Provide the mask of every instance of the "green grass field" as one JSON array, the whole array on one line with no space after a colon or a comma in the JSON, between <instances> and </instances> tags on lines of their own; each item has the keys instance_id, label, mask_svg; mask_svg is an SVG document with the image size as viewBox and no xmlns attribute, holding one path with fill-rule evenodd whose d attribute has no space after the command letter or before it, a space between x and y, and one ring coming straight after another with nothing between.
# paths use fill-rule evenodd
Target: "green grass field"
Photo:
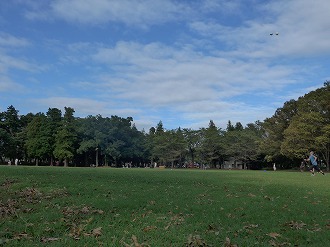
<instances>
[{"instance_id":1,"label":"green grass field","mask_svg":"<svg viewBox=\"0 0 330 247\"><path fill-rule=\"evenodd\" d=\"M28 167L0 166L0 246L150 246L154 247L167 246L292 246L330 246L330 176L317 175L313 178L308 172L256 171L249 171L142 169L80 168L46 167Z\"/></svg>"}]
</instances>

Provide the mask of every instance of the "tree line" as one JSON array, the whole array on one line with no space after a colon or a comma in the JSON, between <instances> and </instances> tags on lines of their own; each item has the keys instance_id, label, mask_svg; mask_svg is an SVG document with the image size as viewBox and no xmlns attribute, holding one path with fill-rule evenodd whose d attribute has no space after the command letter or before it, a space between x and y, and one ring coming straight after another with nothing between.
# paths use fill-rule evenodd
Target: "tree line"
<instances>
[{"instance_id":1,"label":"tree line","mask_svg":"<svg viewBox=\"0 0 330 247\"><path fill-rule=\"evenodd\" d=\"M330 147L330 81L325 81L324 86L301 97L296 100L291 100L284 103L283 107L277 109L273 116L244 126L239 122L234 124L229 120L225 129L217 127L211 119L207 127L196 130L189 128L165 129L161 121L147 132L144 130L140 131L135 127L132 117L123 118L118 116L104 117L100 115L79 118L74 116L74 109L70 107L64 107L64 112L56 108L49 108L46 113L19 115L19 111L12 105L8 107L6 111L0 112L0 162L4 163L9 160L19 159L23 164L77 166L113 166L120 167L126 165L141 167L151 166L155 163L171 167L179 167L196 163L221 168L227 159L231 159L234 163L239 162L244 168L259 169L273 163L279 164L284 168L292 168L300 165L300 161L308 154L309 150L314 150L329 170Z\"/></svg>"}]
</instances>

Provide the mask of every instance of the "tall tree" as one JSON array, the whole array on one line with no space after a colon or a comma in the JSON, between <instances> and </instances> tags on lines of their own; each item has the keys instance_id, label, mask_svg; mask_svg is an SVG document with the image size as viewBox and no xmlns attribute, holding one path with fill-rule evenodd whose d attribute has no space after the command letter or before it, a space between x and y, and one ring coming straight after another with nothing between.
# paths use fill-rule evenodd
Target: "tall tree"
<instances>
[{"instance_id":1,"label":"tall tree","mask_svg":"<svg viewBox=\"0 0 330 247\"><path fill-rule=\"evenodd\" d=\"M229 119L227 125L226 129L227 133L228 131L232 131L236 129L235 128Z\"/></svg>"},{"instance_id":2,"label":"tall tree","mask_svg":"<svg viewBox=\"0 0 330 247\"><path fill-rule=\"evenodd\" d=\"M27 139L25 144L26 146L28 156L34 158L36 166L38 166L40 160L50 156L52 150L51 143L51 135L50 130L47 125L47 120L46 116L42 113L40 113L35 116L34 117L32 121L28 124L26 133Z\"/></svg>"},{"instance_id":3,"label":"tall tree","mask_svg":"<svg viewBox=\"0 0 330 247\"><path fill-rule=\"evenodd\" d=\"M198 148L198 152L200 156L201 161L206 163L213 167L218 164L221 163L221 158L223 158L223 146L222 137L223 137L221 129L218 129L214 123L213 120L210 120L208 128L204 128L200 129L201 137L201 144L199 150Z\"/></svg>"},{"instance_id":4,"label":"tall tree","mask_svg":"<svg viewBox=\"0 0 330 247\"><path fill-rule=\"evenodd\" d=\"M162 121L159 121L155 129L156 133L163 133L164 131L164 129Z\"/></svg>"},{"instance_id":5,"label":"tall tree","mask_svg":"<svg viewBox=\"0 0 330 247\"><path fill-rule=\"evenodd\" d=\"M85 154L85 165L92 162L96 166L100 165L99 164L99 153L102 152L103 145L105 141L106 135L106 130L109 124L103 119L101 115L95 116L89 116L84 119L78 119L77 124L78 122L78 127L79 147L77 152L81 154ZM92 156L96 159L93 160L89 159L88 156Z\"/></svg>"},{"instance_id":6,"label":"tall tree","mask_svg":"<svg viewBox=\"0 0 330 247\"><path fill-rule=\"evenodd\" d=\"M49 142L50 148L48 156L50 157L50 164L52 167L53 163L53 155L55 148L55 143L56 135L59 130L60 126L61 126L62 114L61 110L57 108L49 108L46 114L47 118L47 127L49 130L48 129L49 138L50 144Z\"/></svg>"},{"instance_id":7,"label":"tall tree","mask_svg":"<svg viewBox=\"0 0 330 247\"><path fill-rule=\"evenodd\" d=\"M21 144L20 139L18 135L21 132L22 128L21 124L20 117L18 114L19 111L15 109L15 107L11 105L7 109L7 111L1 113L0 118L0 143L2 154L2 156L4 156L12 160L13 160L18 157L20 152L23 148Z\"/></svg>"},{"instance_id":8,"label":"tall tree","mask_svg":"<svg viewBox=\"0 0 330 247\"><path fill-rule=\"evenodd\" d=\"M186 143L181 129L179 128L176 130L169 130L165 131L161 134L156 135L155 142L155 149L154 147L153 151L155 154L163 164L170 164L173 168L175 163L179 163L184 155L186 151Z\"/></svg>"},{"instance_id":9,"label":"tall tree","mask_svg":"<svg viewBox=\"0 0 330 247\"><path fill-rule=\"evenodd\" d=\"M278 108L273 116L264 120L262 126L264 130L264 134L262 142L260 143L260 147L263 153L267 154L265 159L270 162L271 161L283 160L283 155L281 152L281 146L284 139L284 132L290 124L291 120L297 113L297 103L294 99L289 101L285 102L283 108Z\"/></svg>"},{"instance_id":10,"label":"tall tree","mask_svg":"<svg viewBox=\"0 0 330 247\"><path fill-rule=\"evenodd\" d=\"M189 128L185 129L183 129L183 134L186 144L186 148L190 157L190 159L191 163L195 164L196 153L198 149L199 149L201 144L200 135L200 130L193 130Z\"/></svg>"},{"instance_id":11,"label":"tall tree","mask_svg":"<svg viewBox=\"0 0 330 247\"><path fill-rule=\"evenodd\" d=\"M224 134L225 143L224 148L226 156L234 159L235 166L238 162L242 162L244 167L242 168L246 168L247 162L255 160L258 154L258 149L259 143L261 139L261 132L258 127L250 123L246 128L240 127L234 129L236 130L228 131Z\"/></svg>"},{"instance_id":12,"label":"tall tree","mask_svg":"<svg viewBox=\"0 0 330 247\"><path fill-rule=\"evenodd\" d=\"M302 158L305 155L312 149L321 154L327 165L327 169L329 169L330 138L328 138L330 135L329 131L330 127L330 87L326 82L324 87L311 92L298 99L297 110L298 113L293 117L288 127L284 132L284 136L285 138L282 144L281 149L282 153L290 157Z\"/></svg>"},{"instance_id":13,"label":"tall tree","mask_svg":"<svg viewBox=\"0 0 330 247\"><path fill-rule=\"evenodd\" d=\"M68 166L68 162L73 158L76 150L76 145L77 137L75 125L75 119L73 115L74 113L74 109L70 107L65 107L65 111L64 116L61 122L61 127L60 125L59 130L56 134L55 139L55 145L53 155L54 153L55 158L59 159L60 160L64 160L64 166Z\"/></svg>"}]
</instances>

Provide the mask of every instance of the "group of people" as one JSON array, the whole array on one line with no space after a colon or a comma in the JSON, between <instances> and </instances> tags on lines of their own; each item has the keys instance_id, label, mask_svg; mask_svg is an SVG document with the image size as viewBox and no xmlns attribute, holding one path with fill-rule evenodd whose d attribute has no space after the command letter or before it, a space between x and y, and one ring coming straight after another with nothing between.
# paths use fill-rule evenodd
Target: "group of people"
<instances>
[{"instance_id":1,"label":"group of people","mask_svg":"<svg viewBox=\"0 0 330 247\"><path fill-rule=\"evenodd\" d=\"M321 169L319 165L318 166L317 156L315 156L313 151L310 151L309 157L307 159L303 159L300 166L300 171L302 171L303 172L305 168L306 162L310 162L311 166L311 167L310 171L312 176L315 176L315 172L321 173L322 175L326 175L325 174ZM276 171L276 166L274 162L273 166L273 170ZM309 167L308 165L307 167Z\"/></svg>"},{"instance_id":2,"label":"group of people","mask_svg":"<svg viewBox=\"0 0 330 247\"><path fill-rule=\"evenodd\" d=\"M19 164L19 160L16 158L14 162L15 162L15 166L17 166ZM10 159L8 162L8 165L12 165L12 163Z\"/></svg>"}]
</instances>

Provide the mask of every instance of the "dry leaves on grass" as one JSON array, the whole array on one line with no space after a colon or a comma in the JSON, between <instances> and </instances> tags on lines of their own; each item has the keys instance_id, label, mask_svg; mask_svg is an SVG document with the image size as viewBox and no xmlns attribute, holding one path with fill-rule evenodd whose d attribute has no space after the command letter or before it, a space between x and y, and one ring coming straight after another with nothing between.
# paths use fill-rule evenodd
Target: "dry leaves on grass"
<instances>
[{"instance_id":1,"label":"dry leaves on grass","mask_svg":"<svg viewBox=\"0 0 330 247\"><path fill-rule=\"evenodd\" d=\"M191 233L188 237L186 246L189 247L201 247L208 246L204 240L198 235L193 235Z\"/></svg>"},{"instance_id":2,"label":"dry leaves on grass","mask_svg":"<svg viewBox=\"0 0 330 247\"><path fill-rule=\"evenodd\" d=\"M285 223L284 226L288 226L292 229L297 230L303 229L306 225L305 223L301 222L290 221L290 222Z\"/></svg>"},{"instance_id":3,"label":"dry leaves on grass","mask_svg":"<svg viewBox=\"0 0 330 247\"><path fill-rule=\"evenodd\" d=\"M208 227L207 232L210 233L214 233L215 235L219 235L222 230L223 232L223 228L220 226L216 226L209 224Z\"/></svg>"},{"instance_id":4,"label":"dry leaves on grass","mask_svg":"<svg viewBox=\"0 0 330 247\"><path fill-rule=\"evenodd\" d=\"M43 243L45 243L57 241L61 240L61 238L51 237L47 237L49 238L41 238L40 242L41 241Z\"/></svg>"},{"instance_id":5,"label":"dry leaves on grass","mask_svg":"<svg viewBox=\"0 0 330 247\"><path fill-rule=\"evenodd\" d=\"M127 244L126 242L122 241L121 240L121 244L122 244L126 247L149 247L151 246L145 243L141 243L141 244L139 243L136 236L134 235L133 234L131 238L132 244Z\"/></svg>"},{"instance_id":6,"label":"dry leaves on grass","mask_svg":"<svg viewBox=\"0 0 330 247\"><path fill-rule=\"evenodd\" d=\"M6 232L1 232L0 230L0 237L3 236L6 236L7 234L8 233L9 237L10 235L11 237L4 239L2 239L0 238L0 246L1 246L6 243L8 243L13 240L23 240L23 239L27 240L32 239L32 236L30 236L25 232L19 233L15 233L12 237L12 234L8 232Z\"/></svg>"},{"instance_id":7,"label":"dry leaves on grass","mask_svg":"<svg viewBox=\"0 0 330 247\"><path fill-rule=\"evenodd\" d=\"M153 213L153 211L152 210L148 210L148 211L143 213L141 216L141 218L144 218Z\"/></svg>"},{"instance_id":8,"label":"dry leaves on grass","mask_svg":"<svg viewBox=\"0 0 330 247\"><path fill-rule=\"evenodd\" d=\"M267 234L266 235L275 239L278 239L276 238L281 236L281 235L277 233L273 232Z\"/></svg>"},{"instance_id":9,"label":"dry leaves on grass","mask_svg":"<svg viewBox=\"0 0 330 247\"><path fill-rule=\"evenodd\" d=\"M93 230L90 232L86 232L86 228L88 224L92 222L93 218L94 217L85 218L93 214L101 214L105 213L101 210L96 209L92 209L91 207L84 206L80 208L75 206L73 207L67 207L63 208L62 213L65 216L61 220L65 223L68 228L69 232L69 236L74 238L75 239L80 239L78 238L82 235L87 236L92 236L97 237L101 235L101 228L97 228Z\"/></svg>"},{"instance_id":10,"label":"dry leaves on grass","mask_svg":"<svg viewBox=\"0 0 330 247\"><path fill-rule=\"evenodd\" d=\"M151 205L155 205L156 203L156 201L152 201L154 200L148 202L150 206Z\"/></svg>"},{"instance_id":11,"label":"dry leaves on grass","mask_svg":"<svg viewBox=\"0 0 330 247\"><path fill-rule=\"evenodd\" d=\"M102 210L97 209L93 209L90 207L85 206L81 208L75 207L65 207L62 211L63 215L68 217L81 214L102 214L105 212Z\"/></svg>"},{"instance_id":12,"label":"dry leaves on grass","mask_svg":"<svg viewBox=\"0 0 330 247\"><path fill-rule=\"evenodd\" d=\"M1 218L7 216L16 215L18 210L18 202L16 200L8 199L7 202L4 203L0 201L0 214Z\"/></svg>"},{"instance_id":13,"label":"dry leaves on grass","mask_svg":"<svg viewBox=\"0 0 330 247\"><path fill-rule=\"evenodd\" d=\"M95 237L100 235L100 230L102 229L97 228L95 229L91 232L86 232L86 228L89 223L92 222L93 218L92 217L90 218L85 220L77 219L73 220L63 219L70 232L68 235L78 240L81 235L88 236L95 236Z\"/></svg>"},{"instance_id":14,"label":"dry leaves on grass","mask_svg":"<svg viewBox=\"0 0 330 247\"><path fill-rule=\"evenodd\" d=\"M168 230L170 226L176 225L180 225L184 223L185 219L184 220L184 215L182 213L178 214L174 214L174 216L173 213L174 212L169 212L170 215L173 215L171 218L170 217L170 221L164 229L167 230Z\"/></svg>"},{"instance_id":15,"label":"dry leaves on grass","mask_svg":"<svg viewBox=\"0 0 330 247\"><path fill-rule=\"evenodd\" d=\"M1 187L5 187L7 189L13 184L18 182L18 180L12 179L6 179L1 185Z\"/></svg>"},{"instance_id":16,"label":"dry leaves on grass","mask_svg":"<svg viewBox=\"0 0 330 247\"><path fill-rule=\"evenodd\" d=\"M13 237L12 239L16 240L29 239L33 238L26 233L24 232L22 233L16 233Z\"/></svg>"},{"instance_id":17,"label":"dry leaves on grass","mask_svg":"<svg viewBox=\"0 0 330 247\"><path fill-rule=\"evenodd\" d=\"M234 244L232 244L230 238L226 237L225 241L223 246L226 247L238 247L238 245Z\"/></svg>"},{"instance_id":18,"label":"dry leaves on grass","mask_svg":"<svg viewBox=\"0 0 330 247\"><path fill-rule=\"evenodd\" d=\"M260 226L257 224L251 224L243 226L243 231L244 231L249 234L254 234L254 229L256 229Z\"/></svg>"},{"instance_id":19,"label":"dry leaves on grass","mask_svg":"<svg viewBox=\"0 0 330 247\"><path fill-rule=\"evenodd\" d=\"M242 228L246 229L258 228L260 226L257 224L249 224L251 225L247 225Z\"/></svg>"},{"instance_id":20,"label":"dry leaves on grass","mask_svg":"<svg viewBox=\"0 0 330 247\"><path fill-rule=\"evenodd\" d=\"M64 188L65 189L55 189L48 194L49 195L44 196L45 199L51 199L61 197L65 197L69 196L69 192Z\"/></svg>"},{"instance_id":21,"label":"dry leaves on grass","mask_svg":"<svg viewBox=\"0 0 330 247\"><path fill-rule=\"evenodd\" d=\"M33 204L41 202L42 197L43 195L38 189L34 188L26 188L18 192L18 195L22 198L28 203L32 203Z\"/></svg>"},{"instance_id":22,"label":"dry leaves on grass","mask_svg":"<svg viewBox=\"0 0 330 247\"><path fill-rule=\"evenodd\" d=\"M84 233L84 236L91 236L98 237L102 235L102 227L99 227L94 229L89 233Z\"/></svg>"},{"instance_id":23,"label":"dry leaves on grass","mask_svg":"<svg viewBox=\"0 0 330 247\"><path fill-rule=\"evenodd\" d=\"M273 201L273 198L270 197L266 195L265 194L264 199L271 201Z\"/></svg>"},{"instance_id":24,"label":"dry leaves on grass","mask_svg":"<svg viewBox=\"0 0 330 247\"><path fill-rule=\"evenodd\" d=\"M157 229L157 227L155 226L148 226L143 229L144 232L148 232L152 230Z\"/></svg>"},{"instance_id":25,"label":"dry leaves on grass","mask_svg":"<svg viewBox=\"0 0 330 247\"><path fill-rule=\"evenodd\" d=\"M279 243L272 239L272 240L269 241L269 245L275 247L290 246L292 246L292 244L287 242Z\"/></svg>"}]
</instances>

